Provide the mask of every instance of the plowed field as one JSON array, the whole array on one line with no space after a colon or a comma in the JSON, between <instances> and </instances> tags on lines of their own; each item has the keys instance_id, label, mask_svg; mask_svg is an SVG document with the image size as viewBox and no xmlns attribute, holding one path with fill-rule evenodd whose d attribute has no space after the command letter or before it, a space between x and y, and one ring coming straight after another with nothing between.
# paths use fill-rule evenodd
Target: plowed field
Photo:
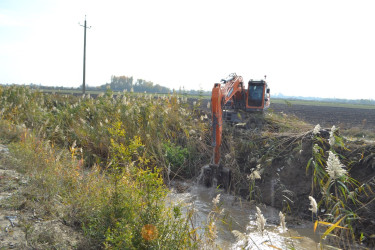
<instances>
[{"instance_id":1,"label":"plowed field","mask_svg":"<svg viewBox=\"0 0 375 250\"><path fill-rule=\"evenodd\" d=\"M346 129L354 127L362 128L362 129L374 131L375 129L375 109L352 108L340 107L321 106L303 105L298 105L294 104L290 106L286 104L272 103L270 108L276 112L282 112L289 115L292 114L309 123L314 124L319 124L323 126L329 127L333 125L339 126L341 128Z\"/></svg>"}]
</instances>

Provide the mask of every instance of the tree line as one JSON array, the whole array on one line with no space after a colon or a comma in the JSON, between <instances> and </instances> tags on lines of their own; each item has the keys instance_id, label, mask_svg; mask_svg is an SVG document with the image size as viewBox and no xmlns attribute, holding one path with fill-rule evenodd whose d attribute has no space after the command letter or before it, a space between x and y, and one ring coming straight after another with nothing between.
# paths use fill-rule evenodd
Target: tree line
<instances>
[{"instance_id":1,"label":"tree line","mask_svg":"<svg viewBox=\"0 0 375 250\"><path fill-rule=\"evenodd\" d=\"M136 80L131 76L132 77L124 76L113 76L115 75L111 76L111 82L102 85L94 88L96 89L94 90L102 90L104 91L109 88L114 91L125 91L123 90L129 91L138 92L157 93L170 93L171 91L169 88L162 86L158 84L154 84L153 82L144 80L142 79L136 79Z\"/></svg>"},{"instance_id":2,"label":"tree line","mask_svg":"<svg viewBox=\"0 0 375 250\"><path fill-rule=\"evenodd\" d=\"M86 85L86 91L101 91L105 92L108 88L116 92L121 92L125 90L129 92L136 92L159 93L171 93L176 91L180 94L197 95L210 95L211 93L210 91L196 90L185 90L184 87L178 89L180 90L171 89L167 87L158 84L154 84L152 81L148 81L141 79L135 79L131 76L118 76L112 75L110 83L106 83L99 86L92 86ZM34 89L42 89L50 91L63 90L70 90L77 91L82 90L82 85L76 88L72 87L54 86L44 86L40 84L35 84L31 83L27 85ZM3 85L14 85L12 84L0 84Z\"/></svg>"}]
</instances>

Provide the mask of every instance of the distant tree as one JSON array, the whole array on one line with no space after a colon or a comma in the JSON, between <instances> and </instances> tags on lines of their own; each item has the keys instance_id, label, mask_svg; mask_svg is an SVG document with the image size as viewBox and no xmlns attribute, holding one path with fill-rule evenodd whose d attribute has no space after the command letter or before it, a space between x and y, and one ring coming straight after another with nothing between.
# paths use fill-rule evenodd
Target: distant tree
<instances>
[{"instance_id":1,"label":"distant tree","mask_svg":"<svg viewBox=\"0 0 375 250\"><path fill-rule=\"evenodd\" d=\"M111 82L101 86L97 87L97 89L105 91L108 87L109 88L114 91L121 91L125 90L129 91L132 89L136 92L145 92L145 91L149 93L169 93L170 89L166 87L162 86L158 84L154 85L154 83L150 81L147 81L142 79L138 79L134 81L134 77L120 76L113 76L115 75L111 76Z\"/></svg>"},{"instance_id":2,"label":"distant tree","mask_svg":"<svg viewBox=\"0 0 375 250\"><path fill-rule=\"evenodd\" d=\"M133 85L133 77L121 76L111 76L111 80L110 87L113 91L122 91L125 89L129 91Z\"/></svg>"}]
</instances>

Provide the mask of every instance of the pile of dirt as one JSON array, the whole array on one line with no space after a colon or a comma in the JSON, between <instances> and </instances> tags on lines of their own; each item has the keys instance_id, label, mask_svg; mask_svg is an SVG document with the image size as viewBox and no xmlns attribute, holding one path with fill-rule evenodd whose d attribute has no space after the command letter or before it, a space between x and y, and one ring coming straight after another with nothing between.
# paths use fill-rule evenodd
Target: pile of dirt
<instances>
[{"instance_id":1,"label":"pile of dirt","mask_svg":"<svg viewBox=\"0 0 375 250\"><path fill-rule=\"evenodd\" d=\"M365 232L365 240L370 246L375 247L375 175L375 143L370 143L361 140L350 143L348 148L349 150L347 157L356 163L350 167L350 176L359 182L360 188L364 191L359 194L357 204L351 204L352 209L358 216L357 222L354 226L354 230L357 235Z\"/></svg>"},{"instance_id":2,"label":"pile of dirt","mask_svg":"<svg viewBox=\"0 0 375 250\"><path fill-rule=\"evenodd\" d=\"M236 158L237 166L233 168L233 164L231 162L235 185L232 186L235 192L240 194L245 198L251 198L284 211L286 207L291 210L301 212L307 212L309 204L308 196L311 195L311 172L306 172L307 163L311 157L312 147L311 133L293 134L295 133L284 133L282 134L268 134L267 137L257 137L255 136L251 139L234 139L235 143L241 146ZM255 170L259 173L260 177L256 179L253 189L250 187L251 183L250 176ZM246 147L246 143L252 146Z\"/></svg>"}]
</instances>

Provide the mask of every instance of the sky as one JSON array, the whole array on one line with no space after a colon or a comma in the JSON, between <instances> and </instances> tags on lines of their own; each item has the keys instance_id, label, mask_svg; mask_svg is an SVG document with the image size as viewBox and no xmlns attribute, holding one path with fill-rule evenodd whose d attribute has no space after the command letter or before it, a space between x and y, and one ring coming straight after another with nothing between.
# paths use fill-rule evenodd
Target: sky
<instances>
[{"instance_id":1,"label":"sky","mask_svg":"<svg viewBox=\"0 0 375 250\"><path fill-rule=\"evenodd\" d=\"M123 75L146 80L171 88L212 90L214 83L234 72L242 76L245 81L263 79L265 75L272 94L280 93L293 96L357 99L375 99L375 2L371 0L313 0L227 0L124 0L120 1L110 0L102 1L86 0L0 0L0 83L35 84L54 86L79 87L82 83L83 61L83 25L86 14L87 24L92 27L87 30L86 85L97 86L110 82L111 75Z\"/></svg>"}]
</instances>

